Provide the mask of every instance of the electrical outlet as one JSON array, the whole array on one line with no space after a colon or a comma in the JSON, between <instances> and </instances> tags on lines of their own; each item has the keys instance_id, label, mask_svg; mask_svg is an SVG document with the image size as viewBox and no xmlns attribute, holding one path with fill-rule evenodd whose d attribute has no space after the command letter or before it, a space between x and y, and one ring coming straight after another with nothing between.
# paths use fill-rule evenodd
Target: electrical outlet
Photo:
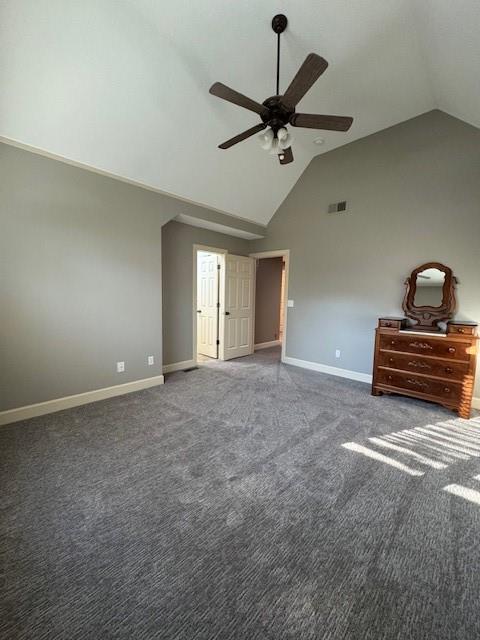
<instances>
[{"instance_id":1,"label":"electrical outlet","mask_svg":"<svg viewBox=\"0 0 480 640\"><path fill-rule=\"evenodd\" d=\"M290 299L288 299L287 303L287 307L294 307L294 300Z\"/></svg>"},{"instance_id":2,"label":"electrical outlet","mask_svg":"<svg viewBox=\"0 0 480 640\"><path fill-rule=\"evenodd\" d=\"M120 373L125 371L125 362L123 361L119 361L121 362L117 362L117 373Z\"/></svg>"},{"instance_id":3,"label":"electrical outlet","mask_svg":"<svg viewBox=\"0 0 480 640\"><path fill-rule=\"evenodd\" d=\"M335 357L338 358L342 357L341 356L341 351L338 349L336 349L335 353Z\"/></svg>"},{"instance_id":4,"label":"electrical outlet","mask_svg":"<svg viewBox=\"0 0 480 640\"><path fill-rule=\"evenodd\" d=\"M153 356L148 356L148 364L149 366L154 365L154 356L152 355Z\"/></svg>"}]
</instances>

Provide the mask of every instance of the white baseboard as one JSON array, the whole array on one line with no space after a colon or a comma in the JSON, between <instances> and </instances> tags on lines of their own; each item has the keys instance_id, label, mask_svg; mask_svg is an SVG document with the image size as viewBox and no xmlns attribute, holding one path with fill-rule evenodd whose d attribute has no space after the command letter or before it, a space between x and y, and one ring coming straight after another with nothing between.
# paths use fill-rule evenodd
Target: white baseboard
<instances>
[{"instance_id":1,"label":"white baseboard","mask_svg":"<svg viewBox=\"0 0 480 640\"><path fill-rule=\"evenodd\" d=\"M164 375L159 375L152 377L134 381L64 397L0 412L0 426L27 419L90 403L133 392L159 385L164 384Z\"/></svg>"},{"instance_id":2,"label":"white baseboard","mask_svg":"<svg viewBox=\"0 0 480 640\"><path fill-rule=\"evenodd\" d=\"M480 409L480 397L473 397L472 402L472 408L476 409Z\"/></svg>"},{"instance_id":3,"label":"white baseboard","mask_svg":"<svg viewBox=\"0 0 480 640\"><path fill-rule=\"evenodd\" d=\"M163 373L169 373L177 371L186 369L197 365L197 361L193 360L188 360L169 364L163 366Z\"/></svg>"},{"instance_id":4,"label":"white baseboard","mask_svg":"<svg viewBox=\"0 0 480 640\"><path fill-rule=\"evenodd\" d=\"M274 341L259 343L254 345L254 350L259 350L268 348L276 346L281 346L281 341L279 340L274 340Z\"/></svg>"},{"instance_id":5,"label":"white baseboard","mask_svg":"<svg viewBox=\"0 0 480 640\"><path fill-rule=\"evenodd\" d=\"M284 363L303 368L354 380L367 383L372 383L372 375L322 364L303 360L286 356L283 360Z\"/></svg>"}]
</instances>

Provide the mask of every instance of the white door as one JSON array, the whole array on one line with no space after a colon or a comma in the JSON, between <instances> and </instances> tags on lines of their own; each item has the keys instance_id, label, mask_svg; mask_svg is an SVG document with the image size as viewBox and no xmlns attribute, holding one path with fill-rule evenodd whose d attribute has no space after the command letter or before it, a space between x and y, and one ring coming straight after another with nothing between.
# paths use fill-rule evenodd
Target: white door
<instances>
[{"instance_id":1,"label":"white door","mask_svg":"<svg viewBox=\"0 0 480 640\"><path fill-rule=\"evenodd\" d=\"M223 302L220 326L220 346L222 359L226 360L247 355L253 353L254 291L255 262L253 258L226 254L225 273L221 285Z\"/></svg>"},{"instance_id":2,"label":"white door","mask_svg":"<svg viewBox=\"0 0 480 640\"><path fill-rule=\"evenodd\" d=\"M218 263L218 254L199 252L197 254L197 353L205 355L214 358L218 358L218 318L219 286Z\"/></svg>"}]
</instances>

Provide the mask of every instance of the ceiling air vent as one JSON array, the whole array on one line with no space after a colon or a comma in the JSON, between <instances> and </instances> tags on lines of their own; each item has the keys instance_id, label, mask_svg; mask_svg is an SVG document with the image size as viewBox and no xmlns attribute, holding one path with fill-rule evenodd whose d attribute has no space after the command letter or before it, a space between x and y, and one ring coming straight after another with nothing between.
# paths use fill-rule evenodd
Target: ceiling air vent
<instances>
[{"instance_id":1,"label":"ceiling air vent","mask_svg":"<svg viewBox=\"0 0 480 640\"><path fill-rule=\"evenodd\" d=\"M347 207L347 202L346 201L342 201L328 205L328 213L342 213L346 211Z\"/></svg>"}]
</instances>

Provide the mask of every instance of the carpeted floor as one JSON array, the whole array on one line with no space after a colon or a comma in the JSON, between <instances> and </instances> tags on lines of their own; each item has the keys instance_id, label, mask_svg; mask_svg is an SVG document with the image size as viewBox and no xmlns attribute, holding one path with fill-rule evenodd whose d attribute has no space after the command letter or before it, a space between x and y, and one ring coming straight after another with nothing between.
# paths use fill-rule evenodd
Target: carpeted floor
<instances>
[{"instance_id":1,"label":"carpeted floor","mask_svg":"<svg viewBox=\"0 0 480 640\"><path fill-rule=\"evenodd\" d=\"M436 406L399 397L371 397L367 385L279 364L277 350L268 350L228 363L212 362L188 373L171 374L163 386L0 428L1 577L0 638L20 640L143 640L158 639L181 640L368 640L472 640L480 637L480 504L474 501L480 494L480 449L474 423L454 423L454 415ZM465 495L444 488L454 486L471 491Z\"/></svg>"}]
</instances>

